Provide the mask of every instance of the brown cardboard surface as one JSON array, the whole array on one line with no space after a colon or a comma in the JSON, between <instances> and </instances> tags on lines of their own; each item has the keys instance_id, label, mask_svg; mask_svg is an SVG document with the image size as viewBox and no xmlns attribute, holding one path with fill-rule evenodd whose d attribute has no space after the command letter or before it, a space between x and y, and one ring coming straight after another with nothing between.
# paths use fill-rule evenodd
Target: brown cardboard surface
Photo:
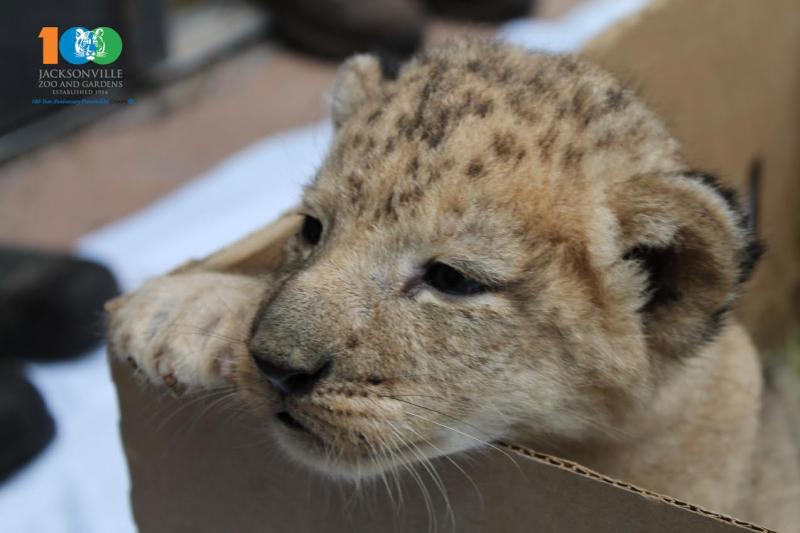
<instances>
[{"instance_id":1,"label":"brown cardboard surface","mask_svg":"<svg viewBox=\"0 0 800 533\"><path fill-rule=\"evenodd\" d=\"M604 531L690 531L700 533L768 530L695 509L684 503L650 493L605 478L565 461L504 446L469 456L458 455L433 461L452 510L451 516L435 481L421 467L417 470L434 507L430 513L421 488L407 472L400 476L402 503L394 504L381 480L368 481L361 487L338 483L291 462L274 447L264 428L241 411L231 418L231 406L220 405L219 396L175 400L168 397L141 393L127 366L112 365L125 415L121 426L131 472L133 509L140 531L149 533L214 532L411 532L428 531L435 521L437 531L454 531L451 517L455 517L455 531L504 533L521 531L586 533ZM389 480L395 503L399 501L397 487Z\"/></svg>"},{"instance_id":2,"label":"brown cardboard surface","mask_svg":"<svg viewBox=\"0 0 800 533\"><path fill-rule=\"evenodd\" d=\"M585 54L626 78L631 79L684 142L690 159L699 167L720 171L735 184L742 184L750 159L757 154L765 159L765 233L777 250L763 268L741 313L748 324L768 333L773 326L761 324L762 316L789 323L792 303L787 295L799 285L796 236L800 234L797 214L798 190L798 108L799 2L775 0L768 5L747 0L664 0L590 44ZM419 481L431 496L428 503L413 476L401 475L402 503L393 502L380 480L355 488L332 481L292 463L273 446L262 425L220 394L176 400L139 389L126 367L112 365L122 411L121 429L130 466L134 515L142 532L206 532L427 531L435 525L440 532L455 529L436 482L421 468ZM574 464L512 446L504 446L475 454L434 460L445 487L457 531L535 531L539 532L656 531L723 532L741 530L767 531L600 476ZM189 268L250 269L274 265L276 245L297 223L288 218ZM400 496L390 480L395 500Z\"/></svg>"}]
</instances>

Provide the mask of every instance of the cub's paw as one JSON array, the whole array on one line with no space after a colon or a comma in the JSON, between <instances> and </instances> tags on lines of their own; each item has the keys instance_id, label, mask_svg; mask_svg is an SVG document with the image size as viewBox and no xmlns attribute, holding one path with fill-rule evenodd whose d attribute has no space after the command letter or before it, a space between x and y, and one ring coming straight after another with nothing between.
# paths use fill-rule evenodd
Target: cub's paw
<instances>
[{"instance_id":1,"label":"cub's paw","mask_svg":"<svg viewBox=\"0 0 800 533\"><path fill-rule=\"evenodd\" d=\"M146 283L136 292L111 301L106 305L110 316L108 339L110 351L117 357L125 359L150 382L167 386L173 393L179 393L188 388L212 388L226 385L232 381L239 361L248 357L246 343L252 321L266 286L262 280L238 275L208 272L178 274L157 278Z\"/></svg>"}]
</instances>

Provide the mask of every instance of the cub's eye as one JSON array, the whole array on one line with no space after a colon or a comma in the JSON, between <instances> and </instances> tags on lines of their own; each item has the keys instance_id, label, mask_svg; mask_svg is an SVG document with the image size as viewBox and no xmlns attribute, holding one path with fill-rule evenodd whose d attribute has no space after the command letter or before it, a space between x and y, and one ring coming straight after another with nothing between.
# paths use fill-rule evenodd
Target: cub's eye
<instances>
[{"instance_id":1,"label":"cub's eye","mask_svg":"<svg viewBox=\"0 0 800 533\"><path fill-rule=\"evenodd\" d=\"M303 238L312 245L316 245L320 240L323 230L322 224L318 219L308 215L305 215L304 221L301 232Z\"/></svg>"},{"instance_id":2,"label":"cub's eye","mask_svg":"<svg viewBox=\"0 0 800 533\"><path fill-rule=\"evenodd\" d=\"M423 278L425 282L440 291L447 294L464 296L476 294L482 292L487 289L482 284L465 276L460 272L452 267L442 263L435 262L429 266Z\"/></svg>"}]
</instances>

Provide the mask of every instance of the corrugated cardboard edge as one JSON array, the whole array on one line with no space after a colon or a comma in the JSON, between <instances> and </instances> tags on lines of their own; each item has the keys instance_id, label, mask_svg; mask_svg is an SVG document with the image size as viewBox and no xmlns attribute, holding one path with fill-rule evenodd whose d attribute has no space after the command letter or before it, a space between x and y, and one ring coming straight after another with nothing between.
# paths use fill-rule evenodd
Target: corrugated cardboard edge
<instances>
[{"instance_id":1,"label":"corrugated cardboard edge","mask_svg":"<svg viewBox=\"0 0 800 533\"><path fill-rule=\"evenodd\" d=\"M762 533L778 533L773 530L705 509L701 507L678 499L641 488L596 472L579 464L547 454L540 453L525 447L501 442L497 444L526 458L582 476L591 478L622 490L636 494L642 497L658 501L680 509L711 518L724 523Z\"/></svg>"},{"instance_id":2,"label":"corrugated cardboard edge","mask_svg":"<svg viewBox=\"0 0 800 533\"><path fill-rule=\"evenodd\" d=\"M278 268L282 258L283 245L292 235L298 231L302 219L297 213L297 209L292 209L282 215L274 221L263 227L253 231L234 243L223 248L202 259L192 260L173 269L169 274L174 274L200 270L217 271L257 275Z\"/></svg>"}]
</instances>

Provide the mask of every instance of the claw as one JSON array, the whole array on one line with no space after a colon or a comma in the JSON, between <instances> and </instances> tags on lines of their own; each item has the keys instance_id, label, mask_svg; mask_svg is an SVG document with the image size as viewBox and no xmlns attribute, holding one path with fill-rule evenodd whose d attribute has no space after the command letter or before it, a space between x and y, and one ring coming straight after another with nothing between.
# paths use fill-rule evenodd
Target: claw
<instances>
[{"instance_id":1,"label":"claw","mask_svg":"<svg viewBox=\"0 0 800 533\"><path fill-rule=\"evenodd\" d=\"M162 380L170 394L175 398L181 397L185 389L178 381L172 373L162 376Z\"/></svg>"},{"instance_id":2,"label":"claw","mask_svg":"<svg viewBox=\"0 0 800 533\"><path fill-rule=\"evenodd\" d=\"M104 308L107 313L113 313L119 309L131 298L131 294L125 294L107 301L104 305Z\"/></svg>"}]
</instances>

